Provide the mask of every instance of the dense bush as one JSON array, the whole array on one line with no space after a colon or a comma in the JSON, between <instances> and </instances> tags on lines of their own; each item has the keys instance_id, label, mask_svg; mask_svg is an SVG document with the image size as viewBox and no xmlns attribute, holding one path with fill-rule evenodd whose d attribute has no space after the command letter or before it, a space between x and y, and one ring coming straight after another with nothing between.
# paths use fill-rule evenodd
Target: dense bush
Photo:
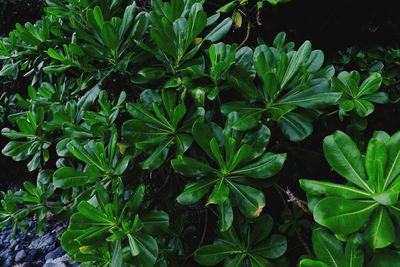
<instances>
[{"instance_id":1,"label":"dense bush","mask_svg":"<svg viewBox=\"0 0 400 267\"><path fill-rule=\"evenodd\" d=\"M260 39L258 46L246 46L246 38L238 44L224 42L233 29L241 26L242 14L249 9L248 22L260 23L259 14L264 6L283 1L232 1L213 14L204 10L205 1L183 0L141 2L86 0L47 0L44 17L34 23L20 24L0 41L1 83L5 84L26 77L31 85L21 92L7 92L2 98L0 113L8 126L2 128L2 135L10 140L1 152L16 161L25 161L29 171L38 175L35 182L25 181L24 190L3 192L0 227L12 225L14 230L26 228L27 218L34 216L38 222L37 233L42 231L49 213L59 220L69 220L69 226L60 239L62 246L74 260L93 266L194 266L193 258L199 265L250 266L320 266L381 266L382 262L395 266L399 260L398 241L399 214L400 135L376 131L364 150L363 143L340 131L326 137L323 144L326 162L348 182L300 179L300 185L307 193L307 204L280 185L280 172L291 159L287 157L288 144L312 138L315 124L330 118L344 122L353 137L367 128L367 119L374 111L375 105L395 101L380 85L394 83L380 67L347 71L348 60L342 58L337 67L325 63L324 52L313 49L309 40L298 46L286 40L286 33L279 33L270 45ZM300 259L284 255L296 237L303 246ZM287 206L285 194L291 203L284 211L268 209L281 199ZM312 243L303 235L312 229Z\"/></svg>"}]
</instances>

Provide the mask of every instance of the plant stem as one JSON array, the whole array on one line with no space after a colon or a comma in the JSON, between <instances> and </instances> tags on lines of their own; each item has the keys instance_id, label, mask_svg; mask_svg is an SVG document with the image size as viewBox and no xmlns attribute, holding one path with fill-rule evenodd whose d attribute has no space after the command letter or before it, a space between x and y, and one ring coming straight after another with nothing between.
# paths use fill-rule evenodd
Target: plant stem
<instances>
[{"instance_id":1,"label":"plant stem","mask_svg":"<svg viewBox=\"0 0 400 267\"><path fill-rule=\"evenodd\" d=\"M303 238L298 230L294 219L293 223L293 227L297 237L300 242L309 256L313 254L310 248ZM286 195L286 191L281 187L277 184L275 184L274 187L278 193L285 207L290 210L292 217L294 217L293 214L292 210L288 208L287 202L283 196L282 192L284 192Z\"/></svg>"},{"instance_id":2,"label":"plant stem","mask_svg":"<svg viewBox=\"0 0 400 267\"><path fill-rule=\"evenodd\" d=\"M250 36L251 28L251 23L252 22L248 21L247 26L246 36L245 38L240 44L237 48L238 50L245 45L248 40Z\"/></svg>"}]
</instances>

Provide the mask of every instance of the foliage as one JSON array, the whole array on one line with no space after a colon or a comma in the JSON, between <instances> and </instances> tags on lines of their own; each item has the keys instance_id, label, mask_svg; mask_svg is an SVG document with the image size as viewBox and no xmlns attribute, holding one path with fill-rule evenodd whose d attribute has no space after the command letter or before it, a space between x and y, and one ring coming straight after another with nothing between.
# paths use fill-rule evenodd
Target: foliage
<instances>
[{"instance_id":1,"label":"foliage","mask_svg":"<svg viewBox=\"0 0 400 267\"><path fill-rule=\"evenodd\" d=\"M229 229L233 221L232 202L234 202L244 216L251 218L258 217L261 213L265 205L265 200L263 192L252 187L249 178L256 179L265 179L273 176L280 171L286 157L286 154L276 154L264 151L269 139L269 130L265 126L260 128L257 132L241 137L239 133L232 129L232 124L236 123L234 117L232 120L227 122L223 130L217 125L212 125L212 130L205 124L197 121L193 126L192 134L196 142L211 160L213 164L200 161L196 159L182 155L171 161L172 166L177 172L190 177L201 177L201 179L187 184L183 192L177 197L177 201L181 204L188 205L196 203L210 191L206 205L217 204L220 212L220 225L221 231L225 231Z\"/></svg>"},{"instance_id":2,"label":"foliage","mask_svg":"<svg viewBox=\"0 0 400 267\"><path fill-rule=\"evenodd\" d=\"M398 187L400 175L399 162L400 131L390 137L386 132L376 132L369 142L365 158L363 158L357 147L350 137L340 131L338 131L324 139L324 154L331 167L349 182L345 185L327 182L308 180L300 180L301 187L309 193L311 197L316 197L321 200L313 200L313 212L315 221L331 230L337 235L346 236L355 232L362 232L372 248L384 248L396 241L395 224L397 225L399 216L398 197L400 191Z\"/></svg>"},{"instance_id":3,"label":"foliage","mask_svg":"<svg viewBox=\"0 0 400 267\"><path fill-rule=\"evenodd\" d=\"M224 260L224 266L241 266L245 265L254 267L259 266L276 266L273 262L284 254L287 248L287 243L284 236L274 234L270 235L272 230L273 222L272 218L268 215L262 215L254 222L247 222L242 220L238 220L238 225L230 228L227 232L221 233L221 235L213 244L203 246L196 251L194 256L197 262L205 266L213 266Z\"/></svg>"},{"instance_id":4,"label":"foliage","mask_svg":"<svg viewBox=\"0 0 400 267\"><path fill-rule=\"evenodd\" d=\"M382 89L388 93L391 101L396 102L399 100L399 83L398 74L400 70L399 67L400 51L396 48L378 46L376 47L365 49L361 49L356 47L352 47L339 51L334 61L336 69L340 71L349 67L349 66L356 67L360 72L363 79L372 72L379 72L382 76Z\"/></svg>"},{"instance_id":5,"label":"foliage","mask_svg":"<svg viewBox=\"0 0 400 267\"><path fill-rule=\"evenodd\" d=\"M353 121L359 121L359 118L364 118L370 115L374 111L374 107L373 103L383 104L388 102L389 100L387 93L383 92L378 92L382 82L382 76L378 73L374 72L369 74L369 75L360 85L360 74L356 71L348 72L344 71L339 73L337 78L335 77L332 78L333 87L338 91L342 93L342 96L338 103L339 105L339 117L342 119L349 112ZM363 125L358 127L363 129ZM360 117L356 119L355 117Z\"/></svg>"},{"instance_id":6,"label":"foliage","mask_svg":"<svg viewBox=\"0 0 400 267\"><path fill-rule=\"evenodd\" d=\"M160 211L155 211L142 215L137 213L144 196L144 186L140 185L131 195L124 196L121 180L113 180L113 194L112 198L101 184L96 184L95 195L95 199L97 203L95 206L86 201L81 201L77 209L79 211L71 216L69 227L64 233L61 238L61 242L64 249L77 261L87 261L109 265L121 265L122 259L139 266L154 266L157 260L158 252L157 241L149 234L165 231L168 227L168 214Z\"/></svg>"},{"instance_id":7,"label":"foliage","mask_svg":"<svg viewBox=\"0 0 400 267\"><path fill-rule=\"evenodd\" d=\"M321 228L313 229L312 237L313 249L315 254L315 258L302 258L299 263L299 267L308 267L315 266L322 267L341 266L348 267L352 266L356 267L360 267L364 266L365 257L363 251L361 247L361 240L357 237L351 237L346 243L344 249L342 243L326 230Z\"/></svg>"},{"instance_id":8,"label":"foliage","mask_svg":"<svg viewBox=\"0 0 400 267\"><path fill-rule=\"evenodd\" d=\"M0 39L1 85L7 85L26 78L26 90L8 91L0 96L0 117L4 124L1 134L9 140L1 152L16 161L24 161L31 173L37 173L36 183L25 181L24 190L3 192L0 227L12 226L14 231L25 228L28 218L35 217L38 222L37 232L43 231L48 217L69 220L69 225L61 237L61 245L73 259L85 266L183 266L189 264L237 266L291 266L285 254L294 238L299 239L308 255L312 253L303 237L311 227L306 205L290 191L281 188L281 171L290 162L298 168L308 167L285 157L295 143L310 137L317 121L337 120L332 114L367 119L374 109L373 103L387 103L388 95L379 90L387 77L374 71L367 75L356 71L336 73L333 65L324 65L325 57L321 50L313 50L310 40L297 47L293 42L286 42L286 33L279 33L270 46L259 39L259 46L245 46L247 41L227 43L234 27L238 28L242 13L254 9L257 23L264 3L276 4L287 1L231 1L212 15L205 7L206 1L191 0L151 1L47 0L43 18L33 23L19 24L5 37ZM336 255L333 260L351 266L362 265L362 259L370 265L383 260L389 263L398 259L399 175L399 133L390 136L384 132L375 132L364 158L350 137L339 131L324 140L324 151L327 161L349 183L341 184L326 181L300 180L301 186L308 194L308 206L318 224L325 227L314 230L312 241L315 255L301 256L300 266L333 266L328 254ZM284 191L294 205L288 206L284 197L283 223L275 213L282 208L275 200L274 188L280 194ZM282 234L272 234L273 220L273 216ZM254 17L249 12L245 19L249 24ZM299 250L295 257L305 253Z\"/></svg>"},{"instance_id":9,"label":"foliage","mask_svg":"<svg viewBox=\"0 0 400 267\"><path fill-rule=\"evenodd\" d=\"M363 251L363 239L359 236L351 236L344 244L333 235L323 228L317 228L313 230L312 236L313 248L316 257L303 257L299 262L299 267L332 267L336 266L359 267L365 266L370 267L379 266L382 264L389 264L396 265L399 258L398 252L388 249L377 250L372 257Z\"/></svg>"},{"instance_id":10,"label":"foliage","mask_svg":"<svg viewBox=\"0 0 400 267\"><path fill-rule=\"evenodd\" d=\"M258 46L253 52L249 47L238 51L241 57L232 72L230 80L233 85L243 96L248 101L239 101L226 103L221 106L221 111L226 115L233 111L237 111L240 118L233 126L237 130L246 130L256 127L260 120L267 122L271 120L277 122L283 134L293 141L301 141L311 134L313 130L311 122L321 113L321 109L334 105L340 97L341 94L332 90L329 81L334 73L333 66L322 68L324 57L323 52L319 50L312 50L311 44L308 40L296 51L284 46L285 34L279 34L274 41L274 47L269 47L265 45ZM248 67L251 58L254 63L254 68L259 82L254 83L255 76Z\"/></svg>"}]
</instances>

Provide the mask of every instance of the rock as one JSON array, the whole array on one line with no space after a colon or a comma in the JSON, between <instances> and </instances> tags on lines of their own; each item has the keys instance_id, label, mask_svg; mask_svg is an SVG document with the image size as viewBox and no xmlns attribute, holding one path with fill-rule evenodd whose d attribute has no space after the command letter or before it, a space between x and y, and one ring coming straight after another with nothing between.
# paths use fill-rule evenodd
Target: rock
<instances>
[{"instance_id":1,"label":"rock","mask_svg":"<svg viewBox=\"0 0 400 267\"><path fill-rule=\"evenodd\" d=\"M51 225L48 225L52 227L39 236L35 235L35 221L29 221L28 227L26 231L16 230L13 240L11 237L13 232L11 227L6 227L0 230L0 267L72 267L79 267L65 252L60 245L58 238L65 229L67 225L64 223L58 223Z\"/></svg>"},{"instance_id":2,"label":"rock","mask_svg":"<svg viewBox=\"0 0 400 267\"><path fill-rule=\"evenodd\" d=\"M8 249L6 249L1 252L0 253L0 260L5 260L7 258L11 251Z\"/></svg>"},{"instance_id":3,"label":"rock","mask_svg":"<svg viewBox=\"0 0 400 267\"><path fill-rule=\"evenodd\" d=\"M9 246L10 251L12 249L17 245L17 240L13 239L15 240L12 240L11 244Z\"/></svg>"},{"instance_id":4,"label":"rock","mask_svg":"<svg viewBox=\"0 0 400 267\"><path fill-rule=\"evenodd\" d=\"M66 254L63 255L63 256L55 260L58 260L69 264L72 265L74 264L73 260Z\"/></svg>"},{"instance_id":5,"label":"rock","mask_svg":"<svg viewBox=\"0 0 400 267\"><path fill-rule=\"evenodd\" d=\"M12 255L9 255L6 259L3 264L3 267L11 267L13 262L13 258Z\"/></svg>"},{"instance_id":6,"label":"rock","mask_svg":"<svg viewBox=\"0 0 400 267\"><path fill-rule=\"evenodd\" d=\"M30 249L43 249L46 247L52 247L50 246L54 245L54 237L48 233L34 239L28 247Z\"/></svg>"},{"instance_id":7,"label":"rock","mask_svg":"<svg viewBox=\"0 0 400 267\"><path fill-rule=\"evenodd\" d=\"M66 267L66 265L62 262L47 262L42 266L45 267Z\"/></svg>"},{"instance_id":8,"label":"rock","mask_svg":"<svg viewBox=\"0 0 400 267\"><path fill-rule=\"evenodd\" d=\"M26 256L26 252L23 250L19 250L21 251L18 251L15 257L15 261L17 262L21 262L25 257Z\"/></svg>"},{"instance_id":9,"label":"rock","mask_svg":"<svg viewBox=\"0 0 400 267\"><path fill-rule=\"evenodd\" d=\"M46 261L50 259L55 259L60 257L64 254L64 250L60 247L59 247L55 249L46 254L45 259Z\"/></svg>"}]
</instances>

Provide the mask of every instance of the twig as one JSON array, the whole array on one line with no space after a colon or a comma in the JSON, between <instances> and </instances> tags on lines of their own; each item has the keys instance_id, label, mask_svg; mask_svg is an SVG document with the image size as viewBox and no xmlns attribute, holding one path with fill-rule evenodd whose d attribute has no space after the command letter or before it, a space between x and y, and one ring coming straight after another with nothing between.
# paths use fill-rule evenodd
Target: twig
<instances>
[{"instance_id":1,"label":"twig","mask_svg":"<svg viewBox=\"0 0 400 267\"><path fill-rule=\"evenodd\" d=\"M291 200L297 199L296 200L300 201L301 205L304 205L302 201L296 197L294 195L289 189L285 190L277 184L275 184L274 188L278 189L277 191L286 208L288 208L287 202L289 202L296 203ZM293 225L296 235L298 239L304 248L307 253L307 254L312 255L312 252L310 248L303 238L298 230L295 222L294 221ZM290 196L288 201L285 200L282 194L282 192L289 196L288 193L290 193ZM289 209L292 216L293 217L294 217L292 211ZM307 208L307 213L309 213L308 209Z\"/></svg>"},{"instance_id":2,"label":"twig","mask_svg":"<svg viewBox=\"0 0 400 267\"><path fill-rule=\"evenodd\" d=\"M205 212L206 210L205 215L205 220L202 236L198 246L198 248L200 248L204 241L205 235L207 231L208 219L208 211L206 208Z\"/></svg>"},{"instance_id":3,"label":"twig","mask_svg":"<svg viewBox=\"0 0 400 267\"><path fill-rule=\"evenodd\" d=\"M239 49L245 45L248 40L250 36L251 29L251 25L250 21L248 21L247 26L246 36L244 40L241 42L237 48L238 49Z\"/></svg>"},{"instance_id":4,"label":"twig","mask_svg":"<svg viewBox=\"0 0 400 267\"><path fill-rule=\"evenodd\" d=\"M306 204L305 202L300 199L291 192L289 188L287 188L285 192L285 193L288 197L288 202L294 203L295 204L305 212L305 213L310 214L309 210L308 209L305 204Z\"/></svg>"}]
</instances>

